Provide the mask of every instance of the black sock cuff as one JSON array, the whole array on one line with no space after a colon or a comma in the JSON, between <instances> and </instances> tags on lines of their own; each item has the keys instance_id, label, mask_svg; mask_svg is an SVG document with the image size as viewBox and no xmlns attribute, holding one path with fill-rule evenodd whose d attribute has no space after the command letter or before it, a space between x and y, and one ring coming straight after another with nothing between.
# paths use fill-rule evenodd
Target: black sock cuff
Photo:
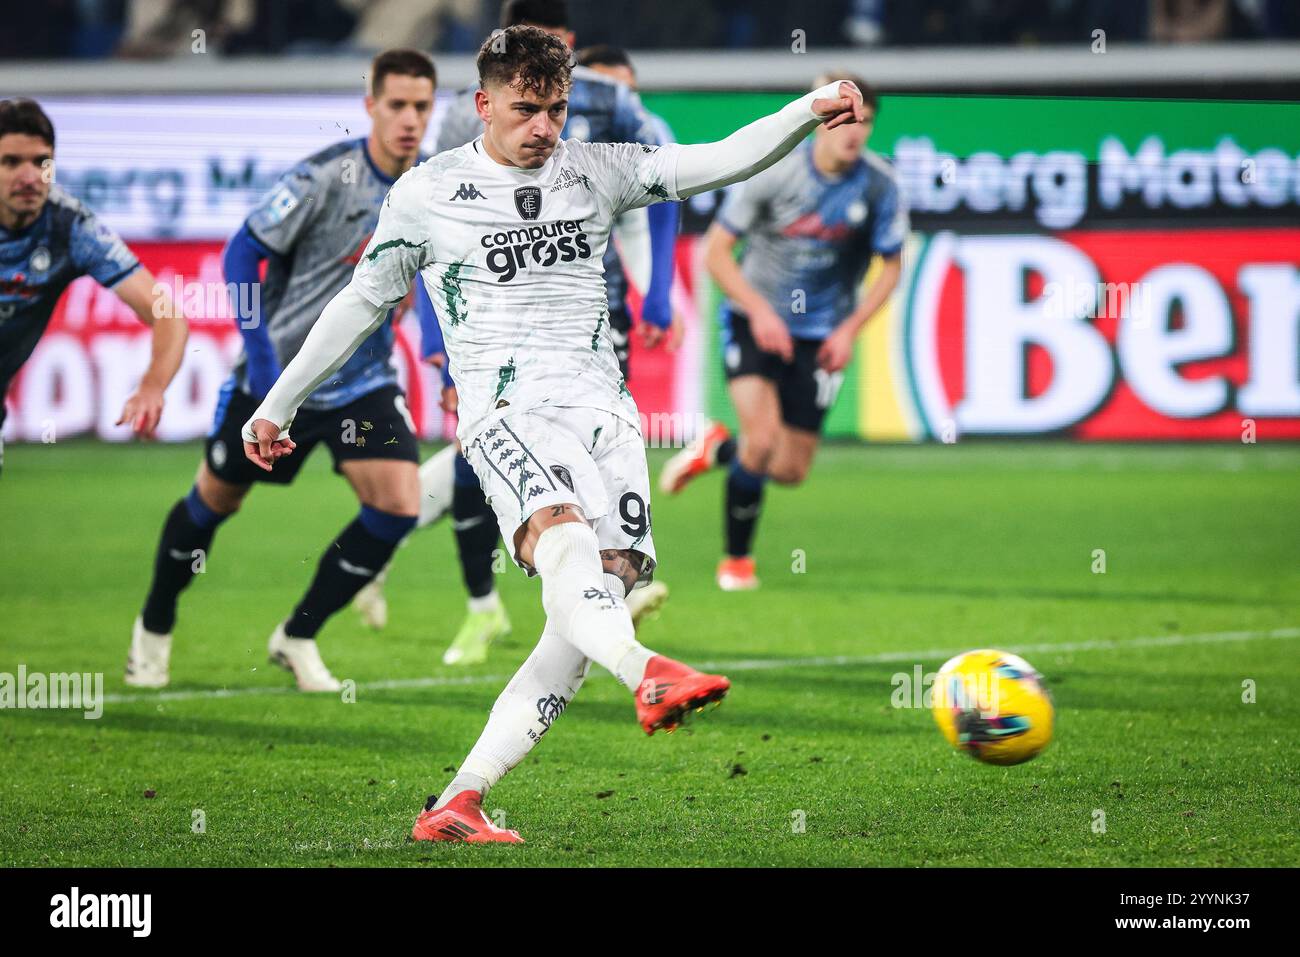
<instances>
[{"instance_id":1,"label":"black sock cuff","mask_svg":"<svg viewBox=\"0 0 1300 957\"><path fill-rule=\"evenodd\" d=\"M714 464L719 467L729 465L735 458L738 448L738 444L735 436L729 436L716 447L714 454Z\"/></svg>"},{"instance_id":2,"label":"black sock cuff","mask_svg":"<svg viewBox=\"0 0 1300 957\"><path fill-rule=\"evenodd\" d=\"M390 541L373 533L360 516L347 526L330 547L329 553L350 563L370 570L377 574L388 562L399 543Z\"/></svg>"}]
</instances>

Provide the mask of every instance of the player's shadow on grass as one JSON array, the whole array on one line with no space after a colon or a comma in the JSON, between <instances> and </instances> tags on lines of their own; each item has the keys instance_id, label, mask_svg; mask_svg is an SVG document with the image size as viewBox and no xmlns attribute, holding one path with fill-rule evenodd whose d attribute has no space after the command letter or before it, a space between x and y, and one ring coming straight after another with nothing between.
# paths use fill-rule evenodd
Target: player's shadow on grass
<instances>
[{"instance_id":1,"label":"player's shadow on grass","mask_svg":"<svg viewBox=\"0 0 1300 957\"><path fill-rule=\"evenodd\" d=\"M459 758L482 720L483 703L475 700L455 703L445 701L440 703L441 717L424 723L413 720L405 731L397 732L352 718L347 724L308 714L293 715L291 723L281 718L240 719L204 716L200 717L114 712L109 720L112 730L195 738L194 750L202 749L211 739L228 739L241 745L230 750L272 750L277 747L310 746L383 754L402 753L416 748L437 756ZM457 712L455 720L448 720L452 710Z\"/></svg>"},{"instance_id":2,"label":"player's shadow on grass","mask_svg":"<svg viewBox=\"0 0 1300 957\"><path fill-rule=\"evenodd\" d=\"M933 723L926 711L923 723L902 721L871 707L849 713L813 712L785 706L765 705L761 692L752 691L754 685L747 682L750 693L732 693L715 712L710 705L704 713L691 716L685 726L675 734L690 734L695 727L702 731L721 730L758 737L765 733L784 736L830 734L857 735L896 734L933 733ZM566 712L563 722L594 723L614 729L625 726L629 732L629 746L645 735L635 725L634 711L631 701L585 700L580 695ZM838 688L834 693L838 701L846 691ZM783 692L789 693L790 685L784 682L780 687Z\"/></svg>"}]
</instances>

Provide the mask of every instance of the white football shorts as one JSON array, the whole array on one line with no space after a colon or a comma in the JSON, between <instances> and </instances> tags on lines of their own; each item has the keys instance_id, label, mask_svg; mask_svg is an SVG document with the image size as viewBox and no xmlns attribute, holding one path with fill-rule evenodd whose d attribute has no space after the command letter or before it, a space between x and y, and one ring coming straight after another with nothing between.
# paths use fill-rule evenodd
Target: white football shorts
<instances>
[{"instance_id":1,"label":"white football shorts","mask_svg":"<svg viewBox=\"0 0 1300 957\"><path fill-rule=\"evenodd\" d=\"M536 511L562 504L578 504L596 533L600 549L635 550L647 557L640 574L643 581L649 581L656 563L651 524L649 475L641 432L619 416L596 408L549 406L509 412L489 424L465 446L465 455L497 517L502 535L517 564L531 575L536 573L514 554L515 535Z\"/></svg>"}]
</instances>

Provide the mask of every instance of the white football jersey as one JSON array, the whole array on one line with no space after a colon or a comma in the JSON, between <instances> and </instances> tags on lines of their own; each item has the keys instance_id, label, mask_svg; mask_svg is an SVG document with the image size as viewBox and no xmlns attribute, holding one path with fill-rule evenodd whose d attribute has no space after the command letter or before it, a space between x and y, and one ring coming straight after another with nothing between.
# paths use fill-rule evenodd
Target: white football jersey
<instances>
[{"instance_id":1,"label":"white football jersey","mask_svg":"<svg viewBox=\"0 0 1300 957\"><path fill-rule=\"evenodd\" d=\"M639 428L638 411L622 378L611 338L602 262L613 221L621 212L665 200L677 200L676 167L680 147L561 141L545 165L532 171L498 164L485 153L481 138L443 153L406 172L390 190L374 234L354 273L352 287L374 305L389 307L404 298L418 270L437 310L459 398L459 436L465 444L507 409L517 411L544 406L597 408L614 413Z\"/></svg>"}]
</instances>

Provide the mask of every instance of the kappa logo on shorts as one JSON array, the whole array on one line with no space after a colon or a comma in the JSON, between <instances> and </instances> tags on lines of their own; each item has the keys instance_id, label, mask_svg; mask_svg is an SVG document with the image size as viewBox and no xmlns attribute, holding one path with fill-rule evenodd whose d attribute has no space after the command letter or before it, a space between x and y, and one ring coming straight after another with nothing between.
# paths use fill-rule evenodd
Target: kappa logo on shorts
<instances>
[{"instance_id":1,"label":"kappa logo on shorts","mask_svg":"<svg viewBox=\"0 0 1300 957\"><path fill-rule=\"evenodd\" d=\"M522 186L516 188L514 194L515 204L521 218L528 220L537 220L540 216L542 200L542 192L539 186Z\"/></svg>"},{"instance_id":2,"label":"kappa logo on shorts","mask_svg":"<svg viewBox=\"0 0 1300 957\"><path fill-rule=\"evenodd\" d=\"M525 454L520 454L518 458L514 459L507 468L507 474L513 473L519 469L517 480L518 491L522 499L529 500L548 490L540 485L534 485L526 488L529 482L540 477L540 473L534 472L529 469L529 457Z\"/></svg>"},{"instance_id":3,"label":"kappa logo on shorts","mask_svg":"<svg viewBox=\"0 0 1300 957\"><path fill-rule=\"evenodd\" d=\"M543 467L503 421L502 427L493 427L473 442L473 447L479 451L498 477L511 489L521 506L532 499L555 489L555 484ZM533 480L545 477L551 487L542 486ZM489 448L487 442L491 439L495 439ZM533 471L530 465L535 465L539 471ZM500 467L508 461L504 471ZM503 430L509 437L500 434Z\"/></svg>"},{"instance_id":4,"label":"kappa logo on shorts","mask_svg":"<svg viewBox=\"0 0 1300 957\"><path fill-rule=\"evenodd\" d=\"M212 461L214 466L219 469L223 467L227 460L228 455L226 444L221 440L217 440L212 444L211 455Z\"/></svg>"},{"instance_id":5,"label":"kappa logo on shorts","mask_svg":"<svg viewBox=\"0 0 1300 957\"><path fill-rule=\"evenodd\" d=\"M551 471L571 492L575 490L574 485L569 471L564 465L553 465L549 467Z\"/></svg>"}]
</instances>

